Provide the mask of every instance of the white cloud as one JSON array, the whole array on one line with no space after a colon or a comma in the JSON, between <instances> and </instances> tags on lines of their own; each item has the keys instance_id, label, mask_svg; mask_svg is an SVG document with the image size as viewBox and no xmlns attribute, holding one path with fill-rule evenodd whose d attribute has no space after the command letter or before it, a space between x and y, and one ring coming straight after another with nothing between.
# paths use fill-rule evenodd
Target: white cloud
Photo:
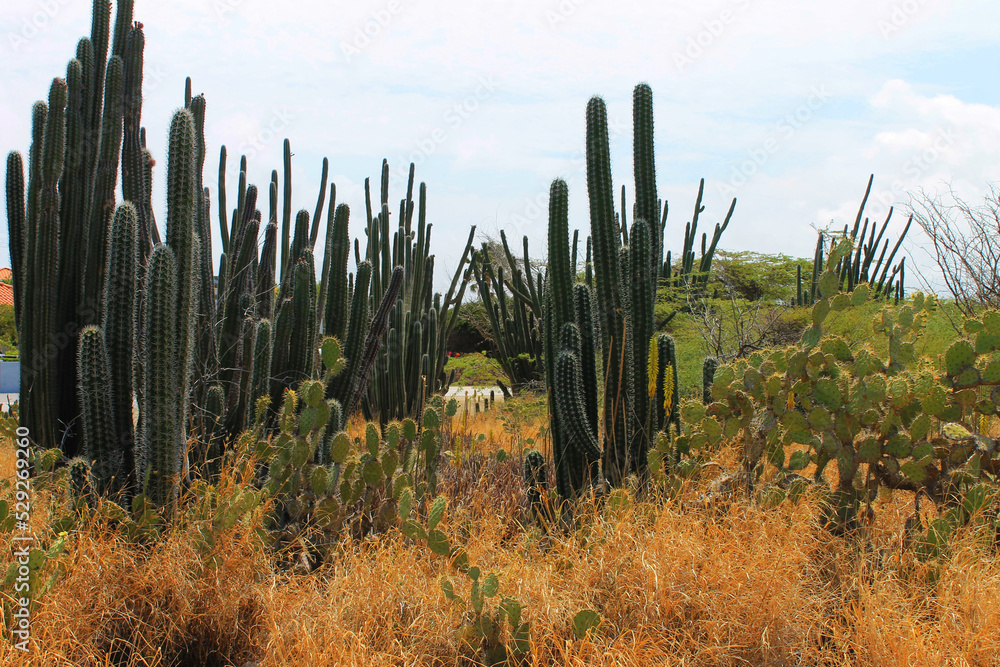
<instances>
[{"instance_id":1,"label":"white cloud","mask_svg":"<svg viewBox=\"0 0 1000 667\"><path fill-rule=\"evenodd\" d=\"M718 189L753 171L734 191L740 203L723 243L728 247L810 255L816 237L810 225L852 221L869 172L886 201L904 200L906 189L950 182L972 199L989 180L1000 180L1000 110L948 92L939 74L903 70L899 65L982 45L997 47L1000 4L987 0L843 0L833 3L742 0L661 3L648 0L521 0L486 4L455 1L367 0L359 2L236 0L137 1L136 18L147 26L145 123L161 166L171 112L181 103L185 75L207 96L209 153L205 179L215 193L218 145L229 146L229 199L233 201L240 152L251 156L250 180L261 186L264 207L271 168L281 169L282 138L290 137L294 153L295 208L314 209L321 157L329 156L340 200L352 205L355 234L362 230L364 177L376 177L383 157L394 167L418 160L417 178L428 182L438 255L460 252L470 222L508 226L514 243L526 232L541 255L548 184L557 175L570 180L572 224L586 229L588 213L582 164L585 104L592 93L605 95L611 119L623 128L612 142L615 182L631 185L631 88L639 80L649 81L655 94L658 181L671 206L667 247L679 246L684 222L689 221L699 178L707 177L705 222L720 222L734 193ZM89 29L90 3L83 0L6 0L0 8L0 150L28 149L28 110L73 53L77 38ZM7 44L44 4L60 6L44 27L14 53ZM495 90L476 100L482 77L499 79ZM811 109L810 94L825 86L830 99ZM406 185L394 174L391 201ZM164 171L155 176L162 206ZM477 105L458 113L471 97ZM954 139L941 145L941 131ZM676 55L692 60L679 67Z\"/></svg>"}]
</instances>

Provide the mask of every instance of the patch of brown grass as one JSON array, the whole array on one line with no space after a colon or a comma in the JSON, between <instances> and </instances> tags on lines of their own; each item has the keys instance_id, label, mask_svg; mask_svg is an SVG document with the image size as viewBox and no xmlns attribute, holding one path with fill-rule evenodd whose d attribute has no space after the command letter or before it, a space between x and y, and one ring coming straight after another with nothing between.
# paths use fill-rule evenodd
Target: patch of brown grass
<instances>
[{"instance_id":1,"label":"patch of brown grass","mask_svg":"<svg viewBox=\"0 0 1000 667\"><path fill-rule=\"evenodd\" d=\"M810 500L766 510L740 499L723 508L696 509L696 484L671 501L629 501L620 510L585 502L577 511L578 531L542 533L527 522L518 456L502 462L479 454L441 472L441 489L452 498L443 531L466 546L471 562L500 577L500 594L523 602L533 631L528 665L837 665L964 665L976 667L1000 664L1000 568L997 552L973 532L960 536L945 559L923 563L902 547L898 517L911 510L903 493L880 502L877 527L858 539L834 538L816 526L817 509ZM127 544L115 532L95 524L73 535L68 572L42 601L32 620L32 652L26 657L6 647L0 664L63 665L438 665L477 665L473 651L458 641L457 630L470 619L467 610L448 601L440 590L441 576L451 577L459 594L469 600L469 581L450 570L445 560L393 533L344 544L325 565L307 576L278 570L275 559L256 548L247 526L225 533L211 554L221 558L214 569L193 546L192 529L178 529L153 546ZM602 625L585 640L576 639L570 626L575 612L588 607L601 613Z\"/></svg>"}]
</instances>

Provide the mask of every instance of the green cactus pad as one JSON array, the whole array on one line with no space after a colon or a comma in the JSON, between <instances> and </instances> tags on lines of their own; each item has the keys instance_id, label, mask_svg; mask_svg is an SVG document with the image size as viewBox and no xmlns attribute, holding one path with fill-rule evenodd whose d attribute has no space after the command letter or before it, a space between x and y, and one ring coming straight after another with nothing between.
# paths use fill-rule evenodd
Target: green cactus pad
<instances>
[{"instance_id":1,"label":"green cactus pad","mask_svg":"<svg viewBox=\"0 0 1000 667\"><path fill-rule=\"evenodd\" d=\"M817 323L805 330L802 336L802 343L804 347L808 349L816 346L820 341L822 334L822 329Z\"/></svg>"},{"instance_id":2,"label":"green cactus pad","mask_svg":"<svg viewBox=\"0 0 1000 667\"><path fill-rule=\"evenodd\" d=\"M696 423L704 419L706 408L701 402L693 401L686 401L681 408L681 416L684 421L688 423Z\"/></svg>"},{"instance_id":3,"label":"green cactus pad","mask_svg":"<svg viewBox=\"0 0 1000 667\"><path fill-rule=\"evenodd\" d=\"M849 361L853 356L851 351L846 341L840 337L834 336L824 340L821 346L821 350L826 354L831 354L839 361Z\"/></svg>"},{"instance_id":4,"label":"green cactus pad","mask_svg":"<svg viewBox=\"0 0 1000 667\"><path fill-rule=\"evenodd\" d=\"M919 415L918 415L910 426L910 436L915 441L919 441L926 437L930 430L932 423L931 418L928 414L924 413Z\"/></svg>"},{"instance_id":5,"label":"green cactus pad","mask_svg":"<svg viewBox=\"0 0 1000 667\"><path fill-rule=\"evenodd\" d=\"M1000 335L1000 311L992 310L983 314L983 323L987 331L992 334Z\"/></svg>"},{"instance_id":6,"label":"green cactus pad","mask_svg":"<svg viewBox=\"0 0 1000 667\"><path fill-rule=\"evenodd\" d=\"M436 554L442 556L449 556L451 549L451 545L445 534L439 530L430 530L427 536L427 544L431 551Z\"/></svg>"},{"instance_id":7,"label":"green cactus pad","mask_svg":"<svg viewBox=\"0 0 1000 667\"><path fill-rule=\"evenodd\" d=\"M991 361L982 372L982 381L988 384L995 384L1000 383L1000 361Z\"/></svg>"},{"instance_id":8,"label":"green cactus pad","mask_svg":"<svg viewBox=\"0 0 1000 667\"><path fill-rule=\"evenodd\" d=\"M344 363L340 343L334 338L328 337L323 340L321 347L321 354L324 366L336 376L342 370Z\"/></svg>"},{"instance_id":9,"label":"green cactus pad","mask_svg":"<svg viewBox=\"0 0 1000 667\"><path fill-rule=\"evenodd\" d=\"M975 349L977 354L988 354L1000 350L1000 334L996 334L989 331L982 331L977 335Z\"/></svg>"},{"instance_id":10,"label":"green cactus pad","mask_svg":"<svg viewBox=\"0 0 1000 667\"><path fill-rule=\"evenodd\" d=\"M980 372L977 368L967 368L962 371L954 378L953 383L956 388L965 388L977 386L982 382L982 376Z\"/></svg>"},{"instance_id":11,"label":"green cactus pad","mask_svg":"<svg viewBox=\"0 0 1000 667\"><path fill-rule=\"evenodd\" d=\"M858 447L857 452L857 457L862 461L869 463L873 462L879 458L881 451L880 444L876 438L870 437L862 441Z\"/></svg>"},{"instance_id":12,"label":"green cactus pad","mask_svg":"<svg viewBox=\"0 0 1000 667\"><path fill-rule=\"evenodd\" d=\"M839 291L840 281L839 275L835 272L831 270L827 270L820 276L819 283L819 287L822 297L827 298L833 297Z\"/></svg>"},{"instance_id":13,"label":"green cactus pad","mask_svg":"<svg viewBox=\"0 0 1000 667\"><path fill-rule=\"evenodd\" d=\"M434 530L443 518L447 507L447 500L445 496L438 496L431 505L431 506L428 512L428 527L430 530Z\"/></svg>"},{"instance_id":14,"label":"green cactus pad","mask_svg":"<svg viewBox=\"0 0 1000 667\"><path fill-rule=\"evenodd\" d=\"M818 301L814 306L812 312L812 320L814 325L821 325L831 310L831 304L829 299L824 298Z\"/></svg>"},{"instance_id":15,"label":"green cactus pad","mask_svg":"<svg viewBox=\"0 0 1000 667\"><path fill-rule=\"evenodd\" d=\"M834 380L827 378L822 378L816 384L813 391L814 397L823 405L832 410L840 409L843 399L839 385Z\"/></svg>"},{"instance_id":16,"label":"green cactus pad","mask_svg":"<svg viewBox=\"0 0 1000 667\"><path fill-rule=\"evenodd\" d=\"M833 422L830 413L825 409L821 407L815 407L810 412L808 418L809 423L812 428L817 431L823 431L832 428Z\"/></svg>"},{"instance_id":17,"label":"green cactus pad","mask_svg":"<svg viewBox=\"0 0 1000 667\"><path fill-rule=\"evenodd\" d=\"M382 482L384 475L382 467L378 459L372 458L362 467L362 478L368 485L373 487L377 486Z\"/></svg>"},{"instance_id":18,"label":"green cactus pad","mask_svg":"<svg viewBox=\"0 0 1000 667\"><path fill-rule=\"evenodd\" d=\"M976 357L975 351L972 345L966 340L958 340L949 347L945 355L945 359L946 369L949 375L957 375L967 368L974 366Z\"/></svg>"},{"instance_id":19,"label":"green cactus pad","mask_svg":"<svg viewBox=\"0 0 1000 667\"><path fill-rule=\"evenodd\" d=\"M957 423L951 423L949 424L945 424L942 428L942 434L948 439L960 441L967 440L973 437L971 433L963 426Z\"/></svg>"},{"instance_id":20,"label":"green cactus pad","mask_svg":"<svg viewBox=\"0 0 1000 667\"><path fill-rule=\"evenodd\" d=\"M968 320L964 323L963 327L966 332L972 334L977 333L984 330L984 326L982 322L978 320Z\"/></svg>"},{"instance_id":21,"label":"green cactus pad","mask_svg":"<svg viewBox=\"0 0 1000 667\"><path fill-rule=\"evenodd\" d=\"M831 302L831 308L835 311L842 311L848 308L852 305L851 295L845 294L839 294L834 296Z\"/></svg>"},{"instance_id":22,"label":"green cactus pad","mask_svg":"<svg viewBox=\"0 0 1000 667\"><path fill-rule=\"evenodd\" d=\"M373 456L377 456L379 449L380 441L378 427L372 423L368 423L366 427L366 433L365 437L366 441L366 446L369 452Z\"/></svg>"}]
</instances>

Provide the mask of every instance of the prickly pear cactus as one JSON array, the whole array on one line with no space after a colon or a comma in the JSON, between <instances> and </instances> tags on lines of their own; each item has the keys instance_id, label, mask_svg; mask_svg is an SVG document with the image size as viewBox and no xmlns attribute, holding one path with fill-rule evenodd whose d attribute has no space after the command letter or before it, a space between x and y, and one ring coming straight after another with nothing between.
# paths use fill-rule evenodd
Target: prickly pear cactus
<instances>
[{"instance_id":1,"label":"prickly pear cactus","mask_svg":"<svg viewBox=\"0 0 1000 667\"><path fill-rule=\"evenodd\" d=\"M296 391L286 389L278 416L279 430L275 436L248 439L245 456L270 462L263 490L266 497L273 498L275 510L270 523L270 535L277 550L293 544L309 544L305 558L298 561L316 565L345 534L357 537L386 530L406 521L423 500L436 494L435 470L439 461L443 417L453 415L458 403L446 407L438 397L424 411L421 428L413 419L390 423L383 429L375 423L368 423L363 437L349 437L339 402L325 397L327 385L346 367L338 341L328 337L320 347L326 378L304 381Z\"/></svg>"},{"instance_id":2,"label":"prickly pear cactus","mask_svg":"<svg viewBox=\"0 0 1000 667\"><path fill-rule=\"evenodd\" d=\"M941 505L958 502L963 484L992 479L1000 472L997 441L981 432L982 417L990 418L1000 410L1000 372L995 355L1000 345L993 332L1000 329L1000 319L993 311L964 325L970 339L955 340L938 363L918 356L915 347L928 314L937 307L934 297L917 294L899 307L886 306L873 320L873 332L885 341L888 354L882 357L867 346L851 346L845 339L825 333L822 326L830 312L863 304L871 292L864 282L849 295L840 294L833 268L852 251L849 244L841 242L830 249L826 269L819 279L819 299L812 308L813 323L796 346L761 352L718 368L706 393L707 407L689 400L681 413L693 427L676 441L679 451L705 457L724 440L738 442L745 470L758 478L770 467L783 480L809 471L814 481L830 487L825 521L834 531L856 527L859 505L872 499L880 487L923 493ZM836 467L835 483L829 485L825 475L831 465Z\"/></svg>"}]
</instances>

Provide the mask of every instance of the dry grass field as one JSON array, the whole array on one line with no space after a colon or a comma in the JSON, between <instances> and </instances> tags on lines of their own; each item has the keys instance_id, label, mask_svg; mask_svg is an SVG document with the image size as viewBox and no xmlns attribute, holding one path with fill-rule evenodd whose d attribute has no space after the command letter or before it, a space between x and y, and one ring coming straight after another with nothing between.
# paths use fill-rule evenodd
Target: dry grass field
<instances>
[{"instance_id":1,"label":"dry grass field","mask_svg":"<svg viewBox=\"0 0 1000 667\"><path fill-rule=\"evenodd\" d=\"M919 560L903 539L903 521L914 510L908 493L878 499L875 520L859 537L836 538L818 526L815 498L766 509L743 497L706 506L698 500L710 478L689 482L675 497L637 500L629 493L578 507L576 531L553 528L546 534L528 520L518 444L530 437L544 448L542 421L523 418L516 433L509 415L488 412L464 423L466 453L442 472L442 485L451 502L441 529L465 544L472 562L499 576L500 595L519 599L531 626L530 647L523 662L533 665L746 665L987 666L1000 664L1000 558L990 536L968 532L958 537L942 559ZM33 614L29 657L4 644L2 665L149 665L473 665L481 662L458 633L472 613L444 597L439 580L453 573L445 561L394 531L345 543L325 564L306 574L287 567L288 557L258 547L253 525L240 525L222 535L208 560L195 548L194 527L178 525L157 542L134 545L103 523L93 523L71 534L62 574ZM583 639L577 638L570 624L580 609L597 610L602 622ZM0 476L9 479L14 469L13 447L6 441L0 451ZM455 577L456 592L468 599L468 581ZM514 455L500 462L490 452L502 446ZM223 475L221 493L236 492L231 477ZM37 515L56 498L35 497ZM4 554L13 553L8 534L2 536Z\"/></svg>"}]
</instances>

